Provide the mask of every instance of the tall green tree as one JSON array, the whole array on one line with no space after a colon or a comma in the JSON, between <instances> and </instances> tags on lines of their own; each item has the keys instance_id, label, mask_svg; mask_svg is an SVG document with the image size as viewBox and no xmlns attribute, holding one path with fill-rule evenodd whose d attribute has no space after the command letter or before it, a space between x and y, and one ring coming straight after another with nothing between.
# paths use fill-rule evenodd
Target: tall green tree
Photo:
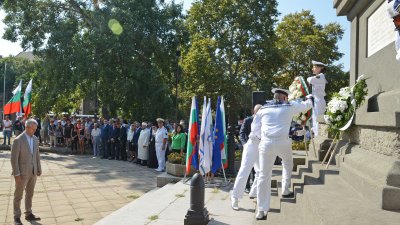
<instances>
[{"instance_id":1,"label":"tall green tree","mask_svg":"<svg viewBox=\"0 0 400 225\"><path fill-rule=\"evenodd\" d=\"M231 125L235 121L239 112L242 107L251 108L251 98L243 98L254 88L266 89L272 86L272 75L275 71L279 62L275 48L275 42L274 26L277 20L277 2L273 0L268 1L264 0L196 0L189 11L186 23L190 38L190 44L186 46L184 50L182 66L184 71L184 95L189 99L189 95L207 96L216 99L217 94L225 96L228 108L228 114Z\"/></svg>"},{"instance_id":2,"label":"tall green tree","mask_svg":"<svg viewBox=\"0 0 400 225\"><path fill-rule=\"evenodd\" d=\"M21 44L24 49L33 49L40 60L38 82L41 84L38 89L37 99L48 109L40 108L41 111L52 110L63 97L71 101L79 101L85 97L99 98L98 102L101 109L97 112L112 116L119 114L140 119L149 119L159 116L170 116L172 107L171 90L175 83L174 75L176 71L177 59L176 52L182 41L179 34L183 33L183 23L182 6L173 3L167 4L162 1L109 0L105 1L79 0L55 1L51 0L39 1L34 0L18 1L5 1L3 7L7 14L4 21L7 27L4 37L12 41L21 40ZM147 104L155 101L159 104Z\"/></svg>"},{"instance_id":3,"label":"tall green tree","mask_svg":"<svg viewBox=\"0 0 400 225\"><path fill-rule=\"evenodd\" d=\"M277 40L276 45L279 50L283 63L275 77L275 80L278 85L282 87L288 87L296 76L302 76L306 78L311 75L311 60L316 60L331 65L336 61L340 59L343 55L338 48L338 41L342 39L343 33L343 29L338 23L329 23L325 25L322 25L316 22L314 15L312 15L310 11L304 10L300 12L286 15L278 25L276 29Z\"/></svg>"}]
</instances>

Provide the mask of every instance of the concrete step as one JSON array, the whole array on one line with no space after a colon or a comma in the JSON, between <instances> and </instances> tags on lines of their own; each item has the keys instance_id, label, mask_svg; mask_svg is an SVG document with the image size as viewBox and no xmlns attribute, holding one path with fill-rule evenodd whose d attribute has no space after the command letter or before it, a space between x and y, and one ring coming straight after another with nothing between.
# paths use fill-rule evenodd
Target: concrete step
<instances>
[{"instance_id":1,"label":"concrete step","mask_svg":"<svg viewBox=\"0 0 400 225\"><path fill-rule=\"evenodd\" d=\"M180 198L187 195L186 193L189 189L189 186L184 184L180 182L176 184L168 184L163 187L159 189L156 189L147 193L116 211L112 213L106 217L96 223L96 225L123 224L146 224L152 222L154 218L158 218L162 212L166 210L169 206ZM183 220L181 215L180 219Z\"/></svg>"},{"instance_id":2,"label":"concrete step","mask_svg":"<svg viewBox=\"0 0 400 225\"><path fill-rule=\"evenodd\" d=\"M308 185L304 188L303 203L302 207L304 218L304 224L314 225L315 224L332 225L341 224L364 225L376 224L385 225L399 224L400 218L400 213L377 209L376 205L363 196L346 182L339 176L329 177L329 182L323 185Z\"/></svg>"}]
</instances>

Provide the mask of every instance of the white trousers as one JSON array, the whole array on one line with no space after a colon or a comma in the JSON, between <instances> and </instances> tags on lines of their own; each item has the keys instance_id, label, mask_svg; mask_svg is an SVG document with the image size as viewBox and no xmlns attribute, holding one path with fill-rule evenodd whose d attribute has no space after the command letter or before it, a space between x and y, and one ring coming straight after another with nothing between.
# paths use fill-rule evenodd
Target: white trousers
<instances>
[{"instance_id":1,"label":"white trousers","mask_svg":"<svg viewBox=\"0 0 400 225\"><path fill-rule=\"evenodd\" d=\"M241 164L238 174L235 180L234 186L232 192L232 197L237 198L242 198L250 172L254 165L254 167L256 172L256 174L259 169L259 155L258 146L260 142L261 141L256 141L249 139L244 146ZM255 185L256 182L253 182L252 190Z\"/></svg>"},{"instance_id":2,"label":"white trousers","mask_svg":"<svg viewBox=\"0 0 400 225\"><path fill-rule=\"evenodd\" d=\"M272 171L276 156L279 156L282 160L283 169L282 174L282 194L286 195L290 193L289 189L293 165L292 151L291 146L291 140L288 138L281 139L274 139L262 140L259 145L260 159L260 168L258 180L257 198L258 206L258 211L267 211L270 209L271 183Z\"/></svg>"},{"instance_id":3,"label":"white trousers","mask_svg":"<svg viewBox=\"0 0 400 225\"><path fill-rule=\"evenodd\" d=\"M163 147L163 143L162 142L160 143L155 143L156 154L158 163L158 169L160 170L164 170L165 168L165 158L166 150L161 147Z\"/></svg>"}]
</instances>

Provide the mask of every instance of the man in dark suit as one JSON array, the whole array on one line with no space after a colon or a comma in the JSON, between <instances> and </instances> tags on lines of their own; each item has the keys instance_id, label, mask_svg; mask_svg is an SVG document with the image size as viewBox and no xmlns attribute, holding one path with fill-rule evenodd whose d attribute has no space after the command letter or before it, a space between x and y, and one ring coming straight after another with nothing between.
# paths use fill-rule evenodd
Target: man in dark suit
<instances>
[{"instance_id":1,"label":"man in dark suit","mask_svg":"<svg viewBox=\"0 0 400 225\"><path fill-rule=\"evenodd\" d=\"M249 135L251 131L251 124L253 120L253 114L252 116L245 118L239 132L239 138L242 145L243 146L245 145L249 138ZM247 180L245 192L249 194L251 186L250 181L251 179L254 180L255 172L253 168Z\"/></svg>"},{"instance_id":2,"label":"man in dark suit","mask_svg":"<svg viewBox=\"0 0 400 225\"><path fill-rule=\"evenodd\" d=\"M113 122L113 125L111 133L111 157L110 155L109 159L115 159L119 160L119 143L120 127L119 120Z\"/></svg>"},{"instance_id":3,"label":"man in dark suit","mask_svg":"<svg viewBox=\"0 0 400 225\"><path fill-rule=\"evenodd\" d=\"M142 132L141 124L139 122L135 121L135 123L134 121L136 129L135 131L132 139L133 147L133 152L135 159L133 162L137 164L140 164L142 160L138 159L138 142L140 134L141 130Z\"/></svg>"},{"instance_id":4,"label":"man in dark suit","mask_svg":"<svg viewBox=\"0 0 400 225\"><path fill-rule=\"evenodd\" d=\"M119 137L120 147L119 149L121 157L121 160L126 161L127 161L126 142L127 144L127 127L126 129L127 124L126 121L123 121L123 124L121 125Z\"/></svg>"},{"instance_id":5,"label":"man in dark suit","mask_svg":"<svg viewBox=\"0 0 400 225\"><path fill-rule=\"evenodd\" d=\"M21 225L22 223L20 219L21 215L21 210L20 208L24 190L25 190L25 219L29 221L36 221L41 219L32 213L32 200L37 177L42 174L40 158L38 138L34 134L38 126L36 120L32 119L28 119L25 124L26 127L24 132L15 138L11 150L11 162L13 174L15 181L15 188L13 205L14 211L14 223L17 225Z\"/></svg>"},{"instance_id":6,"label":"man in dark suit","mask_svg":"<svg viewBox=\"0 0 400 225\"><path fill-rule=\"evenodd\" d=\"M104 118L104 123L102 126L101 130L101 134L102 144L103 154L101 158L102 159L106 159L109 157L110 153L110 141L109 143L110 135L110 130L111 126L107 120L105 119Z\"/></svg>"}]
</instances>

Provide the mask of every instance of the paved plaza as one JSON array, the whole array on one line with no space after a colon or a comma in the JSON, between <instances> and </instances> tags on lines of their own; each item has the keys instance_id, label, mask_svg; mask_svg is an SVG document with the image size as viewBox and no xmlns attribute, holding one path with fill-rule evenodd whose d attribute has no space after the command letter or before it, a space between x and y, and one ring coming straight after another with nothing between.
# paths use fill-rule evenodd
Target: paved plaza
<instances>
[{"instance_id":1,"label":"paved plaza","mask_svg":"<svg viewBox=\"0 0 400 225\"><path fill-rule=\"evenodd\" d=\"M156 187L156 179L157 173L152 169L123 161L107 160L103 160L89 156L65 155L60 155L52 153L41 153L43 175L37 180L33 202L33 213L43 219L34 224L60 224L64 225L73 224L92 224L114 211L118 209ZM14 180L11 174L10 151L3 151L0 151L0 224L13 224L13 204ZM21 218L24 224L30 224L22 218ZM24 210L24 200L20 209Z\"/></svg>"}]
</instances>

